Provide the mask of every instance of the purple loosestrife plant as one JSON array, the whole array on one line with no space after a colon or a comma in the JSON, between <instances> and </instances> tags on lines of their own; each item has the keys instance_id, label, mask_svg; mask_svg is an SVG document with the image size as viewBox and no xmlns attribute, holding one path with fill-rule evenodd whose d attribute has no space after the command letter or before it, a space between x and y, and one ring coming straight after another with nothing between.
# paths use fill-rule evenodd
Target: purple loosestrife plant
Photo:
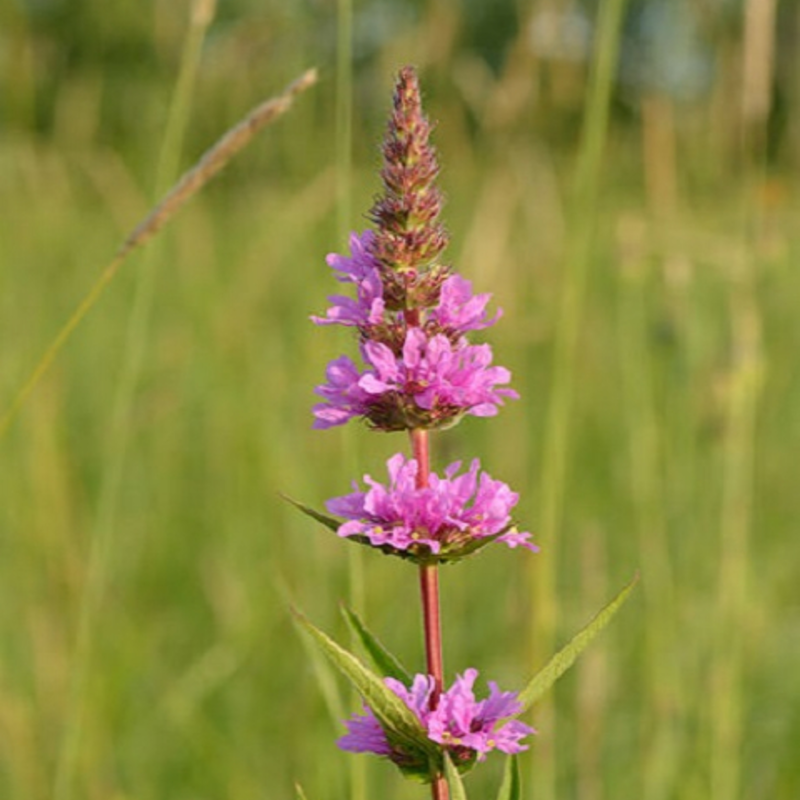
<instances>
[{"instance_id":1,"label":"purple loosestrife plant","mask_svg":"<svg viewBox=\"0 0 800 800\"><path fill-rule=\"evenodd\" d=\"M387 462L389 481L385 485L365 475L366 491L353 484L353 492L327 501L328 516L296 502L297 507L344 538L418 564L427 671L412 676L350 610L345 613L378 671L377 675L301 616L300 621L335 664L355 685L365 699L364 713L345 722L348 733L338 741L342 749L385 756L409 776L431 783L433 800L446 800L454 782L463 796L459 775L494 749L513 755L528 748L520 741L535 730L515 719L554 682L623 602L632 586L628 586L519 693L501 692L491 680L487 698L477 701L472 690L478 671L468 667L449 689L444 689L438 579L438 564L463 559L495 541L528 554L538 550L529 533L518 531L510 515L519 498L507 485L482 472L477 458L463 472L459 461L448 466L441 477L430 468L430 433L451 427L465 416L491 417L507 399L516 399L507 368L494 365L490 345L470 343L469 335L493 326L502 312L488 313L489 293L473 294L472 284L439 260L449 240L439 219L443 198L435 183L440 168L429 140L431 127L422 110L416 73L407 66L398 75L383 153L382 193L368 214L375 228L350 235L350 255L329 254L327 263L350 293L333 295L325 315L311 317L318 326L338 324L356 331L362 365L343 355L327 365L326 381L315 389L323 401L314 406L314 428L326 429L362 418L373 431L408 431L412 454L395 453Z\"/></svg>"}]
</instances>

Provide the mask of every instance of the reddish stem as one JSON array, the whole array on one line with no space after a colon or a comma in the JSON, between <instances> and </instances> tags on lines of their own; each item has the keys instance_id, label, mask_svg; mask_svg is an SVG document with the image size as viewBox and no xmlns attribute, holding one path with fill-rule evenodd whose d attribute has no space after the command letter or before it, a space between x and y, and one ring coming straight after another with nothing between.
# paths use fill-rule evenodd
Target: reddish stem
<instances>
[{"instance_id":1,"label":"reddish stem","mask_svg":"<svg viewBox=\"0 0 800 800\"><path fill-rule=\"evenodd\" d=\"M420 566L420 580L425 636L425 644L428 674L433 675L435 686L430 702L432 708L436 708L443 684L443 669L442 646L439 604L438 566L434 565Z\"/></svg>"},{"instance_id":2,"label":"reddish stem","mask_svg":"<svg viewBox=\"0 0 800 800\"><path fill-rule=\"evenodd\" d=\"M420 579L427 671L434 679L434 689L430 701L432 709L436 707L443 685L443 663L439 592L438 569L437 565L421 565L420 570ZM429 484L430 467L429 434L427 430L415 429L410 431L413 455L418 465L416 481L417 488L426 488ZM449 791L446 781L442 775L438 775L431 784L433 800L449 800Z\"/></svg>"},{"instance_id":3,"label":"reddish stem","mask_svg":"<svg viewBox=\"0 0 800 800\"><path fill-rule=\"evenodd\" d=\"M416 484L417 488L422 489L427 488L429 484L430 467L429 432L423 429L411 429L410 434L413 454L418 466L418 470L416 478Z\"/></svg>"},{"instance_id":4,"label":"reddish stem","mask_svg":"<svg viewBox=\"0 0 800 800\"><path fill-rule=\"evenodd\" d=\"M409 328L414 327L420 327L420 312L418 308L407 308L404 313L406 324ZM427 431L420 429L415 429L410 431L412 439L412 445L413 443L415 434L427 436Z\"/></svg>"}]
</instances>

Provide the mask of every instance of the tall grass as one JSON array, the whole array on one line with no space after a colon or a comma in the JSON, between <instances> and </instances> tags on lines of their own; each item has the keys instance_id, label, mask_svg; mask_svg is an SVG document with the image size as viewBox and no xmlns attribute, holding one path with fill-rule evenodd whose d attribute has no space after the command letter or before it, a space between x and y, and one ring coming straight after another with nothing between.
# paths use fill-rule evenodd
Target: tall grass
<instances>
[{"instance_id":1,"label":"tall grass","mask_svg":"<svg viewBox=\"0 0 800 800\"><path fill-rule=\"evenodd\" d=\"M336 225L337 235L334 240L338 249L345 251L350 232L354 225L352 210L353 146L353 123L354 65L353 38L354 28L352 0L338 0L337 19L336 76L336 168L337 172ZM361 615L366 615L366 583L364 554L361 548L349 548L347 553L348 567L348 606ZM349 765L351 800L367 800L367 779L364 761L360 759L351 759ZM354 438L347 432L343 432L344 444L342 455L342 468L347 474L358 475L360 467L358 453ZM353 692L353 700L357 703L357 698ZM355 640L350 642L355 648Z\"/></svg>"},{"instance_id":2,"label":"tall grass","mask_svg":"<svg viewBox=\"0 0 800 800\"><path fill-rule=\"evenodd\" d=\"M73 785L79 753L82 743L87 686L96 673L94 638L97 634L97 614L112 581L111 569L119 492L125 475L125 465L132 422L132 407L147 348L148 329L153 299L155 273L160 251L152 246L136 270L131 308L128 318L115 395L113 401L108 447L98 491L96 521L93 527L88 552L87 574L80 598L77 637L72 659L71 691L63 726L54 779L53 797L57 800L68 800L74 796ZM205 34L214 17L214 0L194 0L191 22L183 50L180 69L156 170L155 197L161 196L176 179L184 135L189 122L194 81Z\"/></svg>"},{"instance_id":3,"label":"tall grass","mask_svg":"<svg viewBox=\"0 0 800 800\"><path fill-rule=\"evenodd\" d=\"M126 401L124 450L112 436L129 319L145 256L119 271L20 408L0 447L0 796L13 800L51 799L60 760L65 791L85 798L292 798L298 781L310 800L338 800L352 791L350 768L332 744L337 730L285 612L285 590L328 630L343 632L333 598L353 596L355 583L344 549L277 500L278 489L313 503L346 491L351 476L376 470L397 443L354 430L350 439L310 433L311 388L343 344L312 329L306 317L323 309L328 288L324 257L346 234L341 192L346 132L336 143L335 18L303 11L221 9L198 55L185 145L164 143L170 96L186 45L184 5L154 4L145 23L144 73L84 58L59 80L42 59L59 47L25 12L3 10L2 28L26 59L0 134L0 405L3 409L123 235L146 209L160 146L187 163L242 110L289 79L312 50L322 68L323 83L184 210L158 254L135 388ZM762 180L732 169L714 119L721 102L675 110L675 191L666 209L647 197L639 123L623 113L610 117L598 202L585 209L563 197L579 166L569 114L547 105L548 65L526 59L522 31L508 72L498 79L466 43L469 19L452 18L446 55L435 49L441 5L398 21L390 39L377 40L364 6L354 3L352 97L353 139L350 208L368 208L395 54L419 63L444 168L453 263L506 310L494 343L523 397L488 427L468 420L448 435L454 452L477 452L523 496L519 509L544 546L536 568L491 552L443 577L446 664L473 663L509 687L533 673L528 629L543 659L549 644L576 629L638 565L644 591L554 693L552 713L533 711L536 736L528 766L553 747L558 758L535 779L556 797L792 798L800 794L794 742L800 734L794 677L800 664L797 634L795 438L800 426L800 383L797 373L797 184L787 169ZM367 552L362 575L369 623L411 664L423 663L416 619L405 613L409 575ZM103 586L87 622L92 643L76 727L70 678L81 663L75 644L98 531L108 530L99 509L115 481L113 545L106 550ZM564 337L560 291L573 274L564 263L587 271L568 368L570 403L558 405L552 355ZM388 766L367 763L365 791L391 800L420 797L425 789L398 782ZM555 481L552 415L565 417L565 472ZM470 796L489 796L498 779L491 766L467 779ZM576 262L577 235L593 244ZM125 13L105 4L99 18ZM110 467L124 453L119 481Z\"/></svg>"},{"instance_id":4,"label":"tall grass","mask_svg":"<svg viewBox=\"0 0 800 800\"><path fill-rule=\"evenodd\" d=\"M578 341L582 325L584 297L596 239L597 205L600 200L600 176L606 139L612 86L616 67L625 0L608 0L600 6L594 47L595 57L585 108L582 137L576 160L574 184L568 199L568 235L553 348L552 383L544 439L539 501L541 505L539 535L545 551L542 559L533 562L531 572L530 632L534 660L542 660L555 651L558 626L558 596L557 581L563 506L567 502L571 431L576 379L576 360ZM553 733L537 750L531 773L536 795L544 800L553 800L557 795L556 717L552 699L537 708L540 724Z\"/></svg>"},{"instance_id":5,"label":"tall grass","mask_svg":"<svg viewBox=\"0 0 800 800\"><path fill-rule=\"evenodd\" d=\"M642 772L643 784L638 793L645 798L665 797L678 777L681 698L686 696L678 663L679 639L677 621L671 611L677 604L673 557L670 553L663 469L664 450L656 400L656 366L648 346L649 297L647 289L654 284L642 238L645 233L641 220L628 219L620 225L619 306L618 315L619 359L626 426L624 448L628 451L630 498L635 513L631 532L638 540L638 558L644 578L643 589L648 623L642 639L643 685L647 694L646 709L641 721L642 743L638 756L646 767Z\"/></svg>"}]
</instances>

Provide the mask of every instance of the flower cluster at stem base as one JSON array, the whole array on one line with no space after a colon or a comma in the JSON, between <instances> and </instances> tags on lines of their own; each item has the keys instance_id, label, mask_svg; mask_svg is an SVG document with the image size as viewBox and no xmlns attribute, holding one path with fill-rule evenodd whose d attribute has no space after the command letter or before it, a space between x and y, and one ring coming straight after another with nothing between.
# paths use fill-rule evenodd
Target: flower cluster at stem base
<instances>
[{"instance_id":1,"label":"flower cluster at stem base","mask_svg":"<svg viewBox=\"0 0 800 800\"><path fill-rule=\"evenodd\" d=\"M430 707L435 685L433 678L427 675L416 675L410 688L391 678L386 678L385 683L413 712L419 720L429 739L448 751L455 764L466 764L475 759L482 761L490 751L496 749L511 755L527 749L519 740L537 731L527 725L514 719L501 724L497 724L522 711L515 692L501 692L495 682L489 681L489 697L477 701L472 690L479 671L471 668L457 677L452 686L440 695L434 708ZM365 705L363 714L354 714L345 724L349 732L336 742L340 748L353 752L368 752L387 757L399 766L408 767L410 755L402 746L392 742L371 710Z\"/></svg>"}]
</instances>

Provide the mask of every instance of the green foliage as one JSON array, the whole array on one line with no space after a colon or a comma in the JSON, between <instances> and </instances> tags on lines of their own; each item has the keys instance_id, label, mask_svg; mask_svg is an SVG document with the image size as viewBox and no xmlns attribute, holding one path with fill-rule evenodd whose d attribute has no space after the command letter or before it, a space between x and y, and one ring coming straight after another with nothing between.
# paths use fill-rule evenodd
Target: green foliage
<instances>
[{"instance_id":1,"label":"green foliage","mask_svg":"<svg viewBox=\"0 0 800 800\"><path fill-rule=\"evenodd\" d=\"M445 751L443 760L444 764L444 773L450 792L451 800L467 800L466 791L459 771L454 765L448 753Z\"/></svg>"},{"instance_id":2,"label":"green foliage","mask_svg":"<svg viewBox=\"0 0 800 800\"><path fill-rule=\"evenodd\" d=\"M336 532L342 523L335 518L329 516L317 511L311 507L294 500L286 495L282 495L282 497L303 513L323 525L330 530Z\"/></svg>"},{"instance_id":3,"label":"green foliage","mask_svg":"<svg viewBox=\"0 0 800 800\"><path fill-rule=\"evenodd\" d=\"M295 618L304 630L308 632L332 663L352 684L378 719L391 746L402 751L404 755L404 763L397 765L406 776L424 782L429 782L432 775L439 771L439 747L429 740L417 717L384 683L381 677L370 671L351 653L344 649L312 624L301 614L295 611Z\"/></svg>"},{"instance_id":4,"label":"green foliage","mask_svg":"<svg viewBox=\"0 0 800 800\"><path fill-rule=\"evenodd\" d=\"M502 782L497 796L497 800L521 800L521 783L519 769L518 758L514 755L506 758Z\"/></svg>"},{"instance_id":5,"label":"green foliage","mask_svg":"<svg viewBox=\"0 0 800 800\"><path fill-rule=\"evenodd\" d=\"M399 661L367 628L357 614L346 606L342 606L342 612L349 625L359 640L381 676L395 678L407 686L411 685L413 677L402 665Z\"/></svg>"},{"instance_id":6,"label":"green foliage","mask_svg":"<svg viewBox=\"0 0 800 800\"><path fill-rule=\"evenodd\" d=\"M524 711L529 708L572 666L579 655L610 621L624 603L639 580L638 574L582 629L560 650L551 658L543 669L537 673L534 677L520 693L518 699Z\"/></svg>"},{"instance_id":7,"label":"green foliage","mask_svg":"<svg viewBox=\"0 0 800 800\"><path fill-rule=\"evenodd\" d=\"M299 623L312 637L325 654L343 675L347 677L373 711L385 730L405 745L415 749L421 748L433 753L436 749L427 739L419 721L413 713L383 682L381 678L369 670L353 655L337 644L325 634L317 628L302 614L295 612L295 618Z\"/></svg>"},{"instance_id":8,"label":"green foliage","mask_svg":"<svg viewBox=\"0 0 800 800\"><path fill-rule=\"evenodd\" d=\"M439 768L439 748L428 739L416 717L383 682L382 677L391 676L410 686L412 679L393 654L385 648L367 628L355 613L343 606L343 614L378 670L378 675L366 669L356 657L317 628L302 614L295 612L296 619L340 672L349 679L379 720L390 742L397 744L408 756L410 766L400 766L408 776L427 781ZM575 661L578 656L610 621L627 599L639 579L638 575L577 634L548 663L519 694L520 714L532 706ZM474 765L474 759L455 767L446 751L444 755L444 771L455 800L465 796L459 773L469 771ZM501 797L517 797L519 792L518 768L514 759L509 758L501 790Z\"/></svg>"}]
</instances>

